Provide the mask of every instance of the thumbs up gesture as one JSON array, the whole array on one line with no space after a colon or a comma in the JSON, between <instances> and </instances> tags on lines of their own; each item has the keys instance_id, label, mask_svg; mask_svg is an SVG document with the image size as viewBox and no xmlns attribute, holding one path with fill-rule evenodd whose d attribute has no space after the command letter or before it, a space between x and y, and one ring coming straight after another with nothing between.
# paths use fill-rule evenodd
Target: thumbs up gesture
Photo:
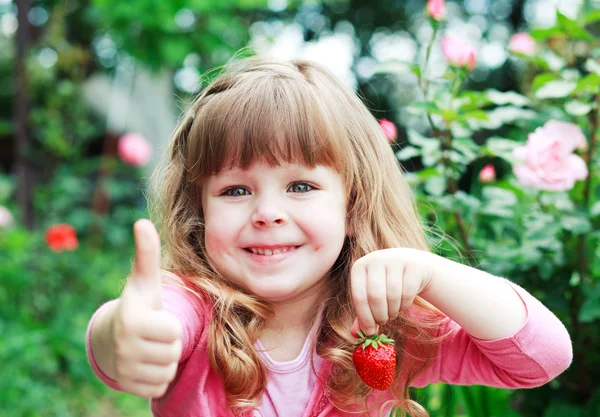
<instances>
[{"instance_id":1,"label":"thumbs up gesture","mask_svg":"<svg viewBox=\"0 0 600 417\"><path fill-rule=\"evenodd\" d=\"M149 220L141 219L134 224L135 254L134 264L118 303L113 319L114 355L114 363L115 379L124 390L130 393L148 398L162 397L176 373L181 352L181 325L178 319L170 313L162 309L162 297L160 263L160 239L154 226Z\"/></svg>"}]
</instances>

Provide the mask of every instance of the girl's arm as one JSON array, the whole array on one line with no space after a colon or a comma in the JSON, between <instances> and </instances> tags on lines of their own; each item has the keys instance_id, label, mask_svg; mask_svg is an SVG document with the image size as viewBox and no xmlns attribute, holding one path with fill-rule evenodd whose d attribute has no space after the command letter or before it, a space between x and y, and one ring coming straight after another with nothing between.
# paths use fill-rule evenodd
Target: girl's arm
<instances>
[{"instance_id":1,"label":"girl's arm","mask_svg":"<svg viewBox=\"0 0 600 417\"><path fill-rule=\"evenodd\" d=\"M116 352L114 338L113 321L118 311L119 298L107 302L96 311L88 324L86 343L88 358L92 368L98 377L111 388L122 391L130 391L118 384L114 367L116 360ZM163 276L164 282L162 286L162 308L179 322L181 327L181 350L178 361L179 364L188 358L207 325L207 320L209 316L208 304L204 305L194 296L187 291L172 282L171 277ZM150 327L154 327L158 324L147 315L144 321Z\"/></svg>"},{"instance_id":2,"label":"girl's arm","mask_svg":"<svg viewBox=\"0 0 600 417\"><path fill-rule=\"evenodd\" d=\"M87 339L88 343L88 353L94 352L93 358L99 370L109 378L114 380L116 378L115 367L115 352L113 332L113 319L117 306L118 300L113 300L107 303L98 310L90 322Z\"/></svg>"},{"instance_id":3,"label":"girl's arm","mask_svg":"<svg viewBox=\"0 0 600 417\"><path fill-rule=\"evenodd\" d=\"M419 295L439 309L457 323L472 336L484 340L493 340L512 335L523 326L527 317L526 307L523 301L515 291L507 284L505 280L474 268L451 261L441 257L437 257L438 264L434 269L428 287Z\"/></svg>"}]
</instances>

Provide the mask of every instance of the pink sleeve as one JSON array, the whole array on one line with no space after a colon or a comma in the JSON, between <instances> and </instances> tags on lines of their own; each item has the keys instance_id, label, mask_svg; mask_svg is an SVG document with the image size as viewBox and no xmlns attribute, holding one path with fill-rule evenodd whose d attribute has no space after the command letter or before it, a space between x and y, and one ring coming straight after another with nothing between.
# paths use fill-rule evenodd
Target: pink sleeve
<instances>
[{"instance_id":1,"label":"pink sleeve","mask_svg":"<svg viewBox=\"0 0 600 417\"><path fill-rule=\"evenodd\" d=\"M416 378L412 385L419 387L438 382L460 385L484 385L509 389L538 387L550 381L568 368L572 360L572 346L569 334L560 320L538 300L518 285L505 280L519 295L527 308L527 320L514 335L495 340L481 340L470 336L452 320L448 319L442 331L455 327L457 331L442 342L437 360L425 373Z\"/></svg>"},{"instance_id":2,"label":"pink sleeve","mask_svg":"<svg viewBox=\"0 0 600 417\"><path fill-rule=\"evenodd\" d=\"M176 316L180 321L182 325L182 355L180 359L180 363L184 361L188 358L206 326L207 312L204 305L194 296L182 288L172 285L163 285L163 308ZM117 302L117 300L111 300L102 305L93 315L88 324L86 335L86 349L89 362L94 372L100 380L110 387L116 390L123 391L116 381L105 374L99 367L94 357L91 347L91 328L97 316L111 304Z\"/></svg>"}]
</instances>

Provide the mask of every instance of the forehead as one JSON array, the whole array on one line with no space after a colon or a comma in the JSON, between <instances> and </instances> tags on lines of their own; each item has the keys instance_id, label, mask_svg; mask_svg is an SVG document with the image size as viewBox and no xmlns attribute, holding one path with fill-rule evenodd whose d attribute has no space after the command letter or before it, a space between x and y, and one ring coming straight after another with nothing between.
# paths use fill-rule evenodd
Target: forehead
<instances>
[{"instance_id":1,"label":"forehead","mask_svg":"<svg viewBox=\"0 0 600 417\"><path fill-rule=\"evenodd\" d=\"M188 161L190 168L190 179L195 182L226 169L239 168L243 170L261 161L274 167L284 163L311 166L323 165L335 168L339 171L344 165L350 151L347 134L340 124L339 115L332 114L332 109L327 107L314 89L306 83L295 83L291 85L282 85L285 80L260 78L252 85L242 82L207 97L198 110L188 138Z\"/></svg>"},{"instance_id":2,"label":"forehead","mask_svg":"<svg viewBox=\"0 0 600 417\"><path fill-rule=\"evenodd\" d=\"M336 170L331 167L318 164L314 166L298 163L290 163L270 164L263 161L259 161L247 167L243 167L234 165L222 169L218 172L208 177L207 180L222 180L252 177L265 177L270 178L279 176L286 177L301 177L306 176L307 180L311 178L318 178L324 180L333 180L337 179L341 180L341 177Z\"/></svg>"}]
</instances>

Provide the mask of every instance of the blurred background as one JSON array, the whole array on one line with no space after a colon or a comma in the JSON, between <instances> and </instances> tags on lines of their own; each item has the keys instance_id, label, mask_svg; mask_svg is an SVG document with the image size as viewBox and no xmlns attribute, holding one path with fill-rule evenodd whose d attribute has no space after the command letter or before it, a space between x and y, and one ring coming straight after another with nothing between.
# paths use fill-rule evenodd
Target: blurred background
<instances>
[{"instance_id":1,"label":"blurred background","mask_svg":"<svg viewBox=\"0 0 600 417\"><path fill-rule=\"evenodd\" d=\"M131 227L135 220L146 215L145 184L166 144L179 116L193 97L216 75L215 69L234 57L258 53L283 59L304 58L321 62L359 94L377 119L387 119L396 126L394 148L400 150L407 141L407 129L426 130L426 118L409 111L409 105L422 97L412 66L422 63L434 31L425 10L425 0L302 0L87 0L0 0L0 416L21 417L48 416L150 416L146 400L110 391L94 377L85 357L84 334L88 319L101 303L118 295L134 254ZM514 33L556 26L557 11L575 21L581 12L600 8L598 0L461 0L447 2L444 31L468 39L478 50L477 65L468 78L468 88L474 91L490 90L525 92L529 73L526 64L511 58L506 46ZM433 415L481 417L498 416L540 416L551 417L600 415L597 375L577 373L538 389L519 392L474 387L462 389L433 386L416 393ZM448 68L437 39L431 50L429 77L442 76ZM473 176L465 175L459 184L462 189L469 189ZM405 163L410 172L422 168L418 160ZM465 172L481 170L482 161L474 161ZM600 303L596 303L590 326L600 315ZM597 361L579 365L589 368Z\"/></svg>"}]
</instances>

